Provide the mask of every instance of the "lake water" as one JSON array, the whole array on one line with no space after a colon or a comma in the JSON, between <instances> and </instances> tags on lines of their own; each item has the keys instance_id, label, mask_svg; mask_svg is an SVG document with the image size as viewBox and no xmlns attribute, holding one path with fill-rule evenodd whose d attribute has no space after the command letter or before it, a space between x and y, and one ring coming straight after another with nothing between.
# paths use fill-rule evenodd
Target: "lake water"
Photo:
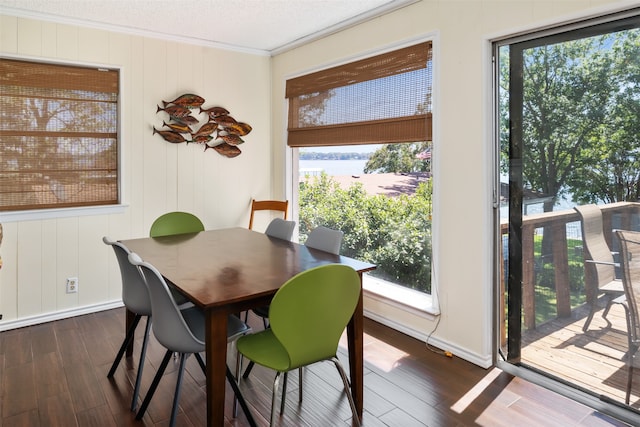
<instances>
[{"instance_id":1,"label":"lake water","mask_svg":"<svg viewBox=\"0 0 640 427\"><path fill-rule=\"evenodd\" d=\"M300 160L299 163L300 174L302 175L305 170L310 170L318 172L323 171L328 175L359 175L363 174L363 171L366 164L367 160Z\"/></svg>"}]
</instances>

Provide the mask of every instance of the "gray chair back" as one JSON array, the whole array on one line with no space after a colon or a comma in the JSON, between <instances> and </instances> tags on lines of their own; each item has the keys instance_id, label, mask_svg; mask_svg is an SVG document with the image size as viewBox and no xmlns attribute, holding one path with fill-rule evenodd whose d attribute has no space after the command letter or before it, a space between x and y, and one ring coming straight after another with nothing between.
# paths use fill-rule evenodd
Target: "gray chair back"
<instances>
[{"instance_id":1,"label":"gray chair back","mask_svg":"<svg viewBox=\"0 0 640 427\"><path fill-rule=\"evenodd\" d=\"M305 246L315 249L334 254L335 255L339 255L340 249L344 234L342 231L332 229L322 226L318 226L310 232L306 242L305 241Z\"/></svg>"},{"instance_id":2,"label":"gray chair back","mask_svg":"<svg viewBox=\"0 0 640 427\"><path fill-rule=\"evenodd\" d=\"M266 235L280 239L290 241L292 237L294 229L296 224L295 221L284 220L280 218L275 218L270 222L265 231Z\"/></svg>"},{"instance_id":3,"label":"gray chair back","mask_svg":"<svg viewBox=\"0 0 640 427\"><path fill-rule=\"evenodd\" d=\"M142 273L151 299L152 311L161 314L154 316L153 333L159 343L169 350L181 353L197 353L205 351L204 332L204 322L195 322L191 325L187 324L172 295L164 278L154 266L144 261L135 253L131 253L128 258L130 263L139 269ZM196 310L194 307L184 311ZM195 334L200 335L198 339Z\"/></svg>"},{"instance_id":4,"label":"gray chair back","mask_svg":"<svg viewBox=\"0 0 640 427\"><path fill-rule=\"evenodd\" d=\"M129 311L145 316L150 316L152 309L149 293L139 270L129 262L128 257L131 252L126 246L119 242L112 240L108 237L104 235L103 242L113 248L119 265L122 281L122 298L123 302Z\"/></svg>"}]
</instances>

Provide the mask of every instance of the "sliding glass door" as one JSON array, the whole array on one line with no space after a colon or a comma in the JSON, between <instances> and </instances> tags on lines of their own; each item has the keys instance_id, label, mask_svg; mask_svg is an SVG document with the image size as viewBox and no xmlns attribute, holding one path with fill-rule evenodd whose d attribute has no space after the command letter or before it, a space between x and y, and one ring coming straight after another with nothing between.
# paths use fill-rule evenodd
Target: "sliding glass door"
<instances>
[{"instance_id":1,"label":"sliding glass door","mask_svg":"<svg viewBox=\"0 0 640 427\"><path fill-rule=\"evenodd\" d=\"M625 407L640 409L640 375L631 378L630 405L626 405L629 342L627 322L623 293L607 294L599 290L584 231L590 227L574 208L587 205L596 205L600 230L611 250L617 247L612 228L640 229L640 17L637 10L618 15L495 42L496 132L499 148L500 201L498 250L501 266L497 281L499 313L499 354L510 364L537 372L589 394ZM614 302L604 316L611 295ZM612 275L620 273L611 266Z\"/></svg>"}]
</instances>

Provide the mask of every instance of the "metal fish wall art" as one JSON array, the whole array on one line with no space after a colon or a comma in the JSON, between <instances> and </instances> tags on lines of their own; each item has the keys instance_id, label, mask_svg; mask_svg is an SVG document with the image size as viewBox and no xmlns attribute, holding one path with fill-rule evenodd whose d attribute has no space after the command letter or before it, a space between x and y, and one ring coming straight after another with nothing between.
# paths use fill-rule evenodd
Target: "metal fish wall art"
<instances>
[{"instance_id":1,"label":"metal fish wall art","mask_svg":"<svg viewBox=\"0 0 640 427\"><path fill-rule=\"evenodd\" d=\"M237 157L242 152L237 146L245 142L241 137L246 135L253 129L249 124L236 121L224 107L216 106L207 108L201 107L205 102L203 97L188 93L179 96L171 101L162 101L162 107L158 105L156 113L164 112L168 116L168 120L163 120L162 125L169 130L159 130L153 127L153 135L158 134L166 141L172 143L192 143L204 145L204 151L210 148L222 155L229 158ZM193 115L198 108L198 115L207 115L202 120Z\"/></svg>"}]
</instances>

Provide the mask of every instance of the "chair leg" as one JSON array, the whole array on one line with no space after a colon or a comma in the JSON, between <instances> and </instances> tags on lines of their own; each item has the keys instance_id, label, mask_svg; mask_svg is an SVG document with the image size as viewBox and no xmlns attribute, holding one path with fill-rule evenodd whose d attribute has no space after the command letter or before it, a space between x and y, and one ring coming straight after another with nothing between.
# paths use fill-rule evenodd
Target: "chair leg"
<instances>
[{"instance_id":1,"label":"chair leg","mask_svg":"<svg viewBox=\"0 0 640 427\"><path fill-rule=\"evenodd\" d=\"M247 366L243 375L242 376L243 379L247 379L250 374L252 369L254 365L254 361L250 361Z\"/></svg>"},{"instance_id":2,"label":"chair leg","mask_svg":"<svg viewBox=\"0 0 640 427\"><path fill-rule=\"evenodd\" d=\"M630 395L632 383L633 373L633 364L631 363L628 368L628 372L627 385L625 403L627 405L629 405L630 399Z\"/></svg>"},{"instance_id":3,"label":"chair leg","mask_svg":"<svg viewBox=\"0 0 640 427\"><path fill-rule=\"evenodd\" d=\"M288 372L284 372L283 379L282 394L280 408L280 415L282 415L283 414L286 401L286 394L288 379Z\"/></svg>"},{"instance_id":4,"label":"chair leg","mask_svg":"<svg viewBox=\"0 0 640 427\"><path fill-rule=\"evenodd\" d=\"M272 401L270 417L270 427L273 427L275 424L275 407L277 398L277 394L281 372L276 372L276 374L274 380L272 394Z\"/></svg>"},{"instance_id":5,"label":"chair leg","mask_svg":"<svg viewBox=\"0 0 640 427\"><path fill-rule=\"evenodd\" d=\"M202 370L206 377L206 366L204 362L204 361L199 353L195 353L195 357L198 363Z\"/></svg>"},{"instance_id":6,"label":"chair leg","mask_svg":"<svg viewBox=\"0 0 640 427\"><path fill-rule=\"evenodd\" d=\"M159 368L156 374L141 406L137 413L135 418L139 421L144 415L152 397L156 390L170 360L173 352L169 350L167 350Z\"/></svg>"},{"instance_id":7,"label":"chair leg","mask_svg":"<svg viewBox=\"0 0 640 427\"><path fill-rule=\"evenodd\" d=\"M590 306L590 311L584 324L582 328L583 332L587 331L595 313L596 309L596 302L593 302Z\"/></svg>"},{"instance_id":8,"label":"chair leg","mask_svg":"<svg viewBox=\"0 0 640 427\"><path fill-rule=\"evenodd\" d=\"M349 382L346 374L342 365L336 357L331 359L339 372L343 382L345 392L347 396L352 412L353 416L353 420L357 427L361 427L361 424L350 388Z\"/></svg>"},{"instance_id":9,"label":"chair leg","mask_svg":"<svg viewBox=\"0 0 640 427\"><path fill-rule=\"evenodd\" d=\"M234 392L236 398L243 410L251 427L256 427L257 425L247 404L243 396L233 375L227 365L226 370L226 376Z\"/></svg>"},{"instance_id":10,"label":"chair leg","mask_svg":"<svg viewBox=\"0 0 640 427\"><path fill-rule=\"evenodd\" d=\"M170 427L174 427L177 414L179 399L180 398L181 386L183 378L186 359L188 355L187 353L180 353L180 362L177 380L175 390L170 421Z\"/></svg>"},{"instance_id":11,"label":"chair leg","mask_svg":"<svg viewBox=\"0 0 640 427\"><path fill-rule=\"evenodd\" d=\"M148 316L144 334L143 342L139 361L138 368L131 405L131 411L134 412L136 411L138 395L142 378L144 363L146 356L147 345L151 327L151 316Z\"/></svg>"},{"instance_id":12,"label":"chair leg","mask_svg":"<svg viewBox=\"0 0 640 427\"><path fill-rule=\"evenodd\" d=\"M299 403L302 403L303 397L303 367L300 367L299 370Z\"/></svg>"},{"instance_id":13,"label":"chair leg","mask_svg":"<svg viewBox=\"0 0 640 427\"><path fill-rule=\"evenodd\" d=\"M136 327L139 323L142 316L136 313L134 319L129 328L126 335L107 376L109 378L113 377L118 366L122 358L134 335Z\"/></svg>"}]
</instances>

